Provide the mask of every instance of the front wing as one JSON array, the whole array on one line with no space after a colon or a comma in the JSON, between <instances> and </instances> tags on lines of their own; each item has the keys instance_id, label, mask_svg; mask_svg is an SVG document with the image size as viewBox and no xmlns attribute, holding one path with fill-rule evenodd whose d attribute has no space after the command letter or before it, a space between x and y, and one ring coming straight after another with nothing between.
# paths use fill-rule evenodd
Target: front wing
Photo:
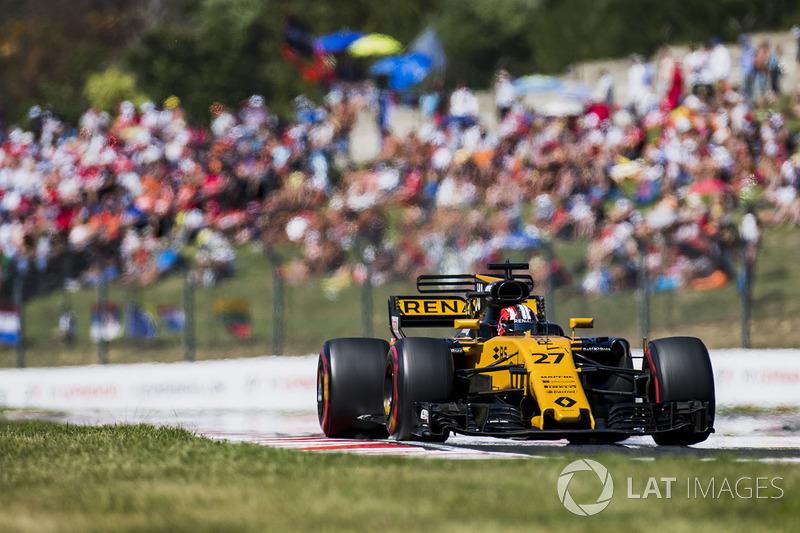
<instances>
[{"instance_id":1,"label":"front wing","mask_svg":"<svg viewBox=\"0 0 800 533\"><path fill-rule=\"evenodd\" d=\"M414 436L428 438L443 434L447 431L466 435L552 440L592 435L597 437L622 438L637 435L649 435L687 428L696 433L713 432L709 403L696 401L661 403L618 403L610 407L606 424L594 428L548 427L544 429L532 428L529 421L525 420L520 409L507 404L469 403L438 403L418 402L414 404L415 422Z\"/></svg>"}]
</instances>

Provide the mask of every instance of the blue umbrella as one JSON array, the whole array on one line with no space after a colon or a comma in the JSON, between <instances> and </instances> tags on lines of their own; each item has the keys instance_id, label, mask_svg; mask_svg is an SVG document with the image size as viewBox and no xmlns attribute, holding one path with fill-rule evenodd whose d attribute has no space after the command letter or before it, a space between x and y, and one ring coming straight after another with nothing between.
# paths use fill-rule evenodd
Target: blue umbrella
<instances>
[{"instance_id":1,"label":"blue umbrella","mask_svg":"<svg viewBox=\"0 0 800 533\"><path fill-rule=\"evenodd\" d=\"M520 95L539 92L553 91L561 88L561 81L557 78L553 76L537 75L525 76L518 78L512 82L516 94Z\"/></svg>"},{"instance_id":2,"label":"blue umbrella","mask_svg":"<svg viewBox=\"0 0 800 533\"><path fill-rule=\"evenodd\" d=\"M156 260L156 265L159 272L165 272L171 269L176 263L178 259L178 255L176 251L171 248L167 248L159 254Z\"/></svg>"},{"instance_id":3,"label":"blue umbrella","mask_svg":"<svg viewBox=\"0 0 800 533\"><path fill-rule=\"evenodd\" d=\"M445 74L447 63L447 58L442 44L434 28L429 27L412 42L408 47L408 51L414 53L418 53L430 58L432 62L431 70L441 77Z\"/></svg>"},{"instance_id":4,"label":"blue umbrella","mask_svg":"<svg viewBox=\"0 0 800 533\"><path fill-rule=\"evenodd\" d=\"M350 30L343 30L334 33L318 37L314 43L315 50L321 53L336 53L345 51L348 46L365 35L364 33Z\"/></svg>"},{"instance_id":5,"label":"blue umbrella","mask_svg":"<svg viewBox=\"0 0 800 533\"><path fill-rule=\"evenodd\" d=\"M559 89L559 94L564 97L585 102L592 98L592 88L582 84L574 82L564 82Z\"/></svg>"},{"instance_id":6,"label":"blue umbrella","mask_svg":"<svg viewBox=\"0 0 800 533\"><path fill-rule=\"evenodd\" d=\"M430 58L424 55L416 53L387 57L377 62L370 67L370 73L374 75L385 75L389 77L389 86L394 89L401 90L405 89L423 80L430 72L432 62Z\"/></svg>"}]
</instances>

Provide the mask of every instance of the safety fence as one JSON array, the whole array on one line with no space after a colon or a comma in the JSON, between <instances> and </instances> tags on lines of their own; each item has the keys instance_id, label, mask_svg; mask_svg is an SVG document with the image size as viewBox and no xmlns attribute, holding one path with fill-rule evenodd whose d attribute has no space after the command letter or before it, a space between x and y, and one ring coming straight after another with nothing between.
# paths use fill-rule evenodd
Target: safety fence
<instances>
[{"instance_id":1,"label":"safety fence","mask_svg":"<svg viewBox=\"0 0 800 533\"><path fill-rule=\"evenodd\" d=\"M347 275L292 283L285 279L283 266L260 254L242 254L239 266L242 275L208 279L191 268L180 268L157 283L142 285L125 280L113 271L91 269L91 258L79 256L64 257L49 264L4 269L5 277L0 280L0 367L49 366L144 362L168 362L317 352L326 339L351 336L390 337L387 301L390 294L416 294L414 281L373 284L368 276L359 283ZM635 348L643 346L643 339L683 334L700 337L713 347L792 346L774 343L782 337L774 327L765 328L761 323L783 324L792 304L785 299L775 298L769 283L781 282L773 272L758 279L751 268L719 289L707 290L665 290L649 280L638 277L631 289L600 296L588 294L573 284L560 283L552 268L538 283L535 292L546 297L548 319L566 326L570 317L595 317L595 331L583 334L627 337ZM517 253L522 260L553 262L553 253L546 248ZM451 332L426 331L422 334L445 336Z\"/></svg>"},{"instance_id":2,"label":"safety fence","mask_svg":"<svg viewBox=\"0 0 800 533\"><path fill-rule=\"evenodd\" d=\"M327 337L373 335L387 336L389 331L385 305L372 305L386 299L390 291L407 292L403 284L393 284L374 291L368 286L334 280L316 280L292 285L284 279L282 268L262 258L250 256L246 276L234 275L219 279L207 279L191 268L175 271L155 284L143 285L131 283L112 271L100 272L84 269L80 276L58 270L13 270L0 284L0 367L50 366L210 359L317 351ZM364 318L375 314L374 321Z\"/></svg>"}]
</instances>

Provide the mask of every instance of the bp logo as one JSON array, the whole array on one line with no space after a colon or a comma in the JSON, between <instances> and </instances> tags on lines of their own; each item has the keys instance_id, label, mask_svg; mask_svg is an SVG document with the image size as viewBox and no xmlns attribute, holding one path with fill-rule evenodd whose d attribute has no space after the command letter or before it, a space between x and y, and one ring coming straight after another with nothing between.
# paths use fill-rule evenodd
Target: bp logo
<instances>
[{"instance_id":1,"label":"bp logo","mask_svg":"<svg viewBox=\"0 0 800 533\"><path fill-rule=\"evenodd\" d=\"M582 516L591 516L597 514L606 508L610 502L613 495L613 480L607 469L601 463L588 459L581 459L573 462L563 469L558 480L557 487L559 499L570 512ZM602 484L602 490L595 503L580 504L575 502L568 489L574 475L581 472L595 472Z\"/></svg>"}]
</instances>

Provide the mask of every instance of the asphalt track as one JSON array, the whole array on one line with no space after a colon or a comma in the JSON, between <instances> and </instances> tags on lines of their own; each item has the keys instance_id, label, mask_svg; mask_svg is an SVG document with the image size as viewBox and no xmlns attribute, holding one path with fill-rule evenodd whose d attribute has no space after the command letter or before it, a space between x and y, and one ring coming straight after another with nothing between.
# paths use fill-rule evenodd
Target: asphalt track
<instances>
[{"instance_id":1,"label":"asphalt track","mask_svg":"<svg viewBox=\"0 0 800 533\"><path fill-rule=\"evenodd\" d=\"M289 413L261 411L145 412L126 413L98 412L13 411L6 414L10 418L39 418L85 425L144 423L182 427L204 437L235 442L250 442L268 446L314 452L328 452L454 459L496 459L553 458L568 452L589 455L604 453L618 453L640 460L651 460L661 456L698 456L711 460L722 455L733 455L740 461L754 461L800 463L800 413L751 416L717 416L715 433L705 442L689 447L659 447L648 437L633 437L614 445L571 445L564 441L511 440L453 435L443 444L383 440L329 439L320 433L315 414L306 412Z\"/></svg>"}]
</instances>

